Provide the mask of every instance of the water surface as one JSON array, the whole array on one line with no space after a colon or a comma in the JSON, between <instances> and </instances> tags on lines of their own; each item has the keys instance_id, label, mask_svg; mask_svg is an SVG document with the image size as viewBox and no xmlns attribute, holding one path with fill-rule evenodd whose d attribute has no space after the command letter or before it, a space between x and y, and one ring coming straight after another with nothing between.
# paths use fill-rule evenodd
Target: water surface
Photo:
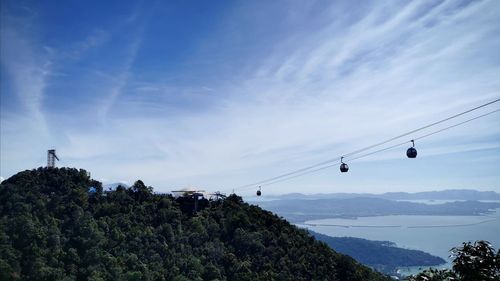
<instances>
[{"instance_id":1,"label":"water surface","mask_svg":"<svg viewBox=\"0 0 500 281\"><path fill-rule=\"evenodd\" d=\"M417 216L403 215L368 217L363 217L355 219L345 219L341 218L313 220L298 225L329 236L340 237L348 236L374 240L385 240L394 242L400 247L421 250L443 258L449 262L444 267L449 267L451 263L449 250L454 247L459 246L465 241L488 240L497 250L500 246L500 209L497 209L493 214L481 216Z\"/></svg>"}]
</instances>

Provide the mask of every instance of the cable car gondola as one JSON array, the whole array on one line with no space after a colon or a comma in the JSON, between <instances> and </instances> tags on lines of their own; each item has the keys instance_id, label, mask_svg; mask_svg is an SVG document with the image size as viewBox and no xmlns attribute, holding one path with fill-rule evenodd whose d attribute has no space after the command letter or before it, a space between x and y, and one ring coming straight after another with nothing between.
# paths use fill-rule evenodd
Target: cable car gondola
<instances>
[{"instance_id":1,"label":"cable car gondola","mask_svg":"<svg viewBox=\"0 0 500 281\"><path fill-rule=\"evenodd\" d=\"M411 140L411 141L413 145L412 147L408 148L406 154L408 158L416 158L417 156L417 150L413 147L415 146L414 141L415 140Z\"/></svg>"},{"instance_id":2,"label":"cable car gondola","mask_svg":"<svg viewBox=\"0 0 500 281\"><path fill-rule=\"evenodd\" d=\"M257 196L261 196L261 188L259 185L259 188L256 193Z\"/></svg>"},{"instance_id":3,"label":"cable car gondola","mask_svg":"<svg viewBox=\"0 0 500 281\"><path fill-rule=\"evenodd\" d=\"M343 158L345 157L341 157L341 161L340 170L342 173L346 172L350 169L349 168L347 164L343 162Z\"/></svg>"}]
</instances>

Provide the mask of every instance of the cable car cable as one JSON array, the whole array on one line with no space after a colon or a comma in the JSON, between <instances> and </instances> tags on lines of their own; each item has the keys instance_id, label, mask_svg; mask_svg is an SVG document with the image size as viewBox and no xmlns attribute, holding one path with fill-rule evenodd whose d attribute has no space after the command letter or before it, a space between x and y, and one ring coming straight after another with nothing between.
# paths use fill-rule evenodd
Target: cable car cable
<instances>
[{"instance_id":1,"label":"cable car cable","mask_svg":"<svg viewBox=\"0 0 500 281\"><path fill-rule=\"evenodd\" d=\"M414 138L413 141L419 140L436 134L459 126L492 114L500 111L500 109L497 109L486 113L466 120L450 126L443 128L421 136ZM301 173L295 175L295 174L285 178L281 178L271 181L260 185L263 186L268 186L295 178L312 173L329 168L336 166L341 163L339 160L338 162L321 167L311 170L304 171ZM374 151L349 159L350 162L373 155L374 154L389 150L412 142L410 141L406 141L391 146ZM238 189L243 191L249 189L242 188Z\"/></svg>"},{"instance_id":2,"label":"cable car cable","mask_svg":"<svg viewBox=\"0 0 500 281\"><path fill-rule=\"evenodd\" d=\"M360 149L343 155L344 157L348 157L350 156L370 149L387 143L400 138L410 135L414 133L445 122L463 115L484 107L497 102L500 101L500 99L497 99L492 101L473 108L446 118L411 131L389 139L376 144L365 147Z\"/></svg>"},{"instance_id":3,"label":"cable car cable","mask_svg":"<svg viewBox=\"0 0 500 281\"><path fill-rule=\"evenodd\" d=\"M414 133L434 126L445 122L471 112L500 101L500 97L499 99L494 100L475 107L446 118L413 130L400 135L396 136L384 141L359 149L349 153L342 155L345 158L382 145L393 141L400 138L410 135ZM238 190L247 187L253 187L282 178L310 170L311 169L325 165L338 160L341 157L337 157L319 163L296 170L283 174L256 182L240 186L234 189Z\"/></svg>"},{"instance_id":4,"label":"cable car cable","mask_svg":"<svg viewBox=\"0 0 500 281\"><path fill-rule=\"evenodd\" d=\"M269 183L264 184L262 185L268 186L274 184L292 179L298 177L308 174L313 173L318 171L336 166L342 162L338 162L336 163L331 164L316 169L307 171L287 178L277 180ZM365 154L359 156L351 159L350 162L381 152L385 151L401 146L410 142L411 141L404 141L406 142L399 143L386 148L381 149Z\"/></svg>"},{"instance_id":5,"label":"cable car cable","mask_svg":"<svg viewBox=\"0 0 500 281\"><path fill-rule=\"evenodd\" d=\"M459 126L464 124L475 120L492 114L500 111L500 109L496 109L498 110L491 111L489 112L478 116L464 121L450 126L444 128L427 134L414 139L415 141L432 135L436 134L449 129Z\"/></svg>"},{"instance_id":6,"label":"cable car cable","mask_svg":"<svg viewBox=\"0 0 500 281\"><path fill-rule=\"evenodd\" d=\"M500 111L500 109L495 110L478 116L464 121L438 130L421 136L413 139L414 140L419 140L436 134L456 127L467 123L486 116ZM309 171L283 179L282 179L265 184L263 185L267 186L284 181L288 180L308 174L332 167L337 165L342 162L338 162L333 164ZM368 156L395 148L411 142L412 141L404 141L406 142L399 143L386 148L381 149L352 158L349 161L351 162Z\"/></svg>"}]
</instances>

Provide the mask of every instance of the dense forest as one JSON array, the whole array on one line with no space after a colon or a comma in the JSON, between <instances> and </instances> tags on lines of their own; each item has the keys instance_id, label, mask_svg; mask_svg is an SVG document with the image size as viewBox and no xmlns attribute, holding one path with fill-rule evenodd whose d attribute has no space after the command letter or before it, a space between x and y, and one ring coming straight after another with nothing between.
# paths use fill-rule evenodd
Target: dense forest
<instances>
[{"instance_id":1,"label":"dense forest","mask_svg":"<svg viewBox=\"0 0 500 281\"><path fill-rule=\"evenodd\" d=\"M21 172L2 182L0 186L0 280L390 280L389 278L373 271L345 255L336 253L323 243L279 217L258 207L244 203L240 197L232 195L222 200L200 202L201 210L194 215L188 201L177 200L169 195L154 194L152 188L139 181L129 188L119 187L113 192L103 192L101 183L91 179L86 171L66 168L41 168L34 170Z\"/></svg>"},{"instance_id":2,"label":"dense forest","mask_svg":"<svg viewBox=\"0 0 500 281\"><path fill-rule=\"evenodd\" d=\"M443 264L447 261L439 257L431 255L422 251L399 248L392 242L388 241L375 241L351 237L332 237L311 231L308 231L317 239L324 242L336 251L350 256L362 263L376 269L381 272L390 273L394 272L398 267L419 266L425 267Z\"/></svg>"}]
</instances>

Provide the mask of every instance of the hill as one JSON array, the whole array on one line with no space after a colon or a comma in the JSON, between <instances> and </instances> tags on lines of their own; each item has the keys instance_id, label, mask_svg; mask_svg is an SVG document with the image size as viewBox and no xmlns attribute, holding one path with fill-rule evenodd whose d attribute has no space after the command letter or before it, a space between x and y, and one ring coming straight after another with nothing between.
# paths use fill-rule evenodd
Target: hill
<instances>
[{"instance_id":1,"label":"hill","mask_svg":"<svg viewBox=\"0 0 500 281\"><path fill-rule=\"evenodd\" d=\"M352 257L364 264L376 269L381 272L392 273L399 267L420 266L427 267L443 264L447 261L443 259L418 250L411 250L397 247L393 242L387 241L375 241L351 237L333 237L311 231L308 231L317 239L326 243L334 250Z\"/></svg>"},{"instance_id":2,"label":"hill","mask_svg":"<svg viewBox=\"0 0 500 281\"><path fill-rule=\"evenodd\" d=\"M194 215L189 202L179 201L168 195L154 194L152 188L139 181L129 188L119 187L114 191L104 193L101 182L90 179L86 171L66 168L56 169L40 168L36 170L20 172L0 184L0 280L272 280L391 280L360 264L350 257L335 252L323 243L274 214L243 202L240 197L233 195L223 200L215 201L202 200L199 205L205 208Z\"/></svg>"}]
</instances>

